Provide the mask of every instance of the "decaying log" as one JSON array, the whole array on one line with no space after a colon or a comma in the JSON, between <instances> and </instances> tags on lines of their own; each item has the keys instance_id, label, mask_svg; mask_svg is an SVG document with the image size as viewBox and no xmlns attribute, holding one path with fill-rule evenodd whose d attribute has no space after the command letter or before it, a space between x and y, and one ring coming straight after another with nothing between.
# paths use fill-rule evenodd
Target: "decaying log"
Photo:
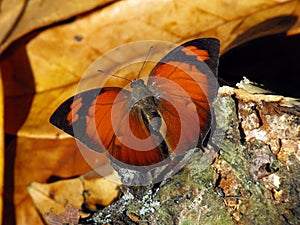
<instances>
[{"instance_id":1,"label":"decaying log","mask_svg":"<svg viewBox=\"0 0 300 225\"><path fill-rule=\"evenodd\" d=\"M214 106L216 117L216 127L213 137L213 143L219 147L218 153L207 149L204 153L196 151L189 164L175 176L165 181L163 185L157 189L155 195L149 189L140 199L129 192L113 204L98 212L88 219L89 224L155 224L159 225L180 224L300 224L300 102L296 99L285 97L271 93L244 79L234 88L225 86L220 88L218 97Z\"/></svg>"}]
</instances>

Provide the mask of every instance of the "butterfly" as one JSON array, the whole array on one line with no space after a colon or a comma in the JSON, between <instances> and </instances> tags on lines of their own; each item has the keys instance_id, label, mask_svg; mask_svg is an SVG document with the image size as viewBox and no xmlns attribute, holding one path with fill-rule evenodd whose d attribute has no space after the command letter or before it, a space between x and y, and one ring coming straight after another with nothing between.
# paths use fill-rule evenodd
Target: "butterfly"
<instances>
[{"instance_id":1,"label":"butterfly","mask_svg":"<svg viewBox=\"0 0 300 225\"><path fill-rule=\"evenodd\" d=\"M170 157L170 155L183 155L191 149L197 147L201 147L210 130L212 119L212 111L211 104L217 93L218 85L216 80L220 45L219 40L214 38L201 38L189 41L173 49L156 64L149 75L147 81L140 78L128 81L132 90L125 89L115 86L98 88L79 93L62 103L51 116L50 123L74 137L92 150L99 152L107 152L109 157L113 160L120 163L135 166L150 166L158 164Z\"/></svg>"}]
</instances>

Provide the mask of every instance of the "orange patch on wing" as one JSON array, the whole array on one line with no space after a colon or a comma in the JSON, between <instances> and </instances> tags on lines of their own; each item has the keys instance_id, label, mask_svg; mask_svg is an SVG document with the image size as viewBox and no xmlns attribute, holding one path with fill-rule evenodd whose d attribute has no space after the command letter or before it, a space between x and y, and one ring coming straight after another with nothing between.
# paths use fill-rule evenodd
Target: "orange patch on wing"
<instances>
[{"instance_id":1,"label":"orange patch on wing","mask_svg":"<svg viewBox=\"0 0 300 225\"><path fill-rule=\"evenodd\" d=\"M209 55L207 51L202 49L198 49L197 47L193 46L187 46L183 48L182 49L182 50L186 55L191 56L197 56L197 60L201 61L205 61L209 59Z\"/></svg>"},{"instance_id":2,"label":"orange patch on wing","mask_svg":"<svg viewBox=\"0 0 300 225\"><path fill-rule=\"evenodd\" d=\"M174 61L170 61L165 64L161 65L155 72L152 77L153 81L157 82L159 81L155 81L155 77L165 77L181 86L190 96L194 100L205 102L207 102L210 95L211 89L209 81L204 73L198 70L196 66L185 63ZM174 95L174 96L178 95L178 90L173 88L165 87L169 95Z\"/></svg>"},{"instance_id":3,"label":"orange patch on wing","mask_svg":"<svg viewBox=\"0 0 300 225\"><path fill-rule=\"evenodd\" d=\"M119 92L112 89L111 90L107 90L99 95L92 103L89 109L89 113L86 117L86 122L87 126L86 128L86 132L91 139L102 149L102 144L107 149L109 149L112 140L114 135L114 131L112 127L112 123L111 112L114 101Z\"/></svg>"},{"instance_id":4,"label":"orange patch on wing","mask_svg":"<svg viewBox=\"0 0 300 225\"><path fill-rule=\"evenodd\" d=\"M82 107L83 103L82 102L82 98L78 98L77 100L76 98L70 106L70 111L67 116L67 122L68 120L69 124L73 124L74 123L79 119L79 115L77 114L78 110Z\"/></svg>"}]
</instances>

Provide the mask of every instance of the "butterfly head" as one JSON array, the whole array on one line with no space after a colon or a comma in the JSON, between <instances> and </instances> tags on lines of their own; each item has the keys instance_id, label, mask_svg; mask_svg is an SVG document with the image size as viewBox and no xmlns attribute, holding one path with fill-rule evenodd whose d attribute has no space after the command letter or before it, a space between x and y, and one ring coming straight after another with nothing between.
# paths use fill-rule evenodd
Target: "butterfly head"
<instances>
[{"instance_id":1,"label":"butterfly head","mask_svg":"<svg viewBox=\"0 0 300 225\"><path fill-rule=\"evenodd\" d=\"M131 88L134 88L138 86L145 86L144 80L140 79L135 79L137 80L133 80L130 85Z\"/></svg>"}]
</instances>

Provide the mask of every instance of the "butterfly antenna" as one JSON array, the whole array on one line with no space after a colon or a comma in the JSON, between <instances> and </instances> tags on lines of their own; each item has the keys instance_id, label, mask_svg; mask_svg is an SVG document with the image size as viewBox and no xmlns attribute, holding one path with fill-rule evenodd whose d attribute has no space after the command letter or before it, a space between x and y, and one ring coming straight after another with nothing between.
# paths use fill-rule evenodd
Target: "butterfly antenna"
<instances>
[{"instance_id":1,"label":"butterfly antenna","mask_svg":"<svg viewBox=\"0 0 300 225\"><path fill-rule=\"evenodd\" d=\"M113 74L108 73L102 70L98 69L97 71L101 73L110 75L111 76L126 80L130 82L131 82L133 81L127 78L123 77Z\"/></svg>"},{"instance_id":2,"label":"butterfly antenna","mask_svg":"<svg viewBox=\"0 0 300 225\"><path fill-rule=\"evenodd\" d=\"M151 46L148 51L144 61L138 73L138 80L140 77L141 71L142 71L150 54L153 48L153 46Z\"/></svg>"}]
</instances>

